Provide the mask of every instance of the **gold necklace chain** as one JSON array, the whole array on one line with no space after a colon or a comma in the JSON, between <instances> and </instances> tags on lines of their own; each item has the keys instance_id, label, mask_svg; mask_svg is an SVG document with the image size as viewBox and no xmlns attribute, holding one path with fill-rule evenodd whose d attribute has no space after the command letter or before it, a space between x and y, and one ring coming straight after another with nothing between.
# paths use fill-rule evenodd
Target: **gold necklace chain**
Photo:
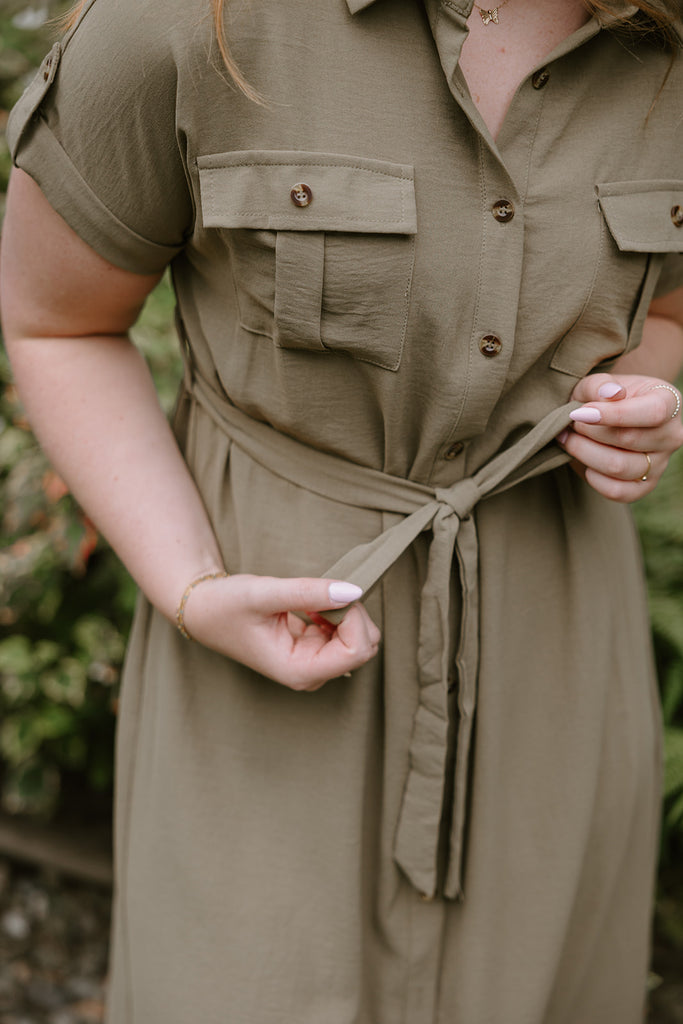
<instances>
[{"instance_id":1,"label":"gold necklace chain","mask_svg":"<svg viewBox=\"0 0 683 1024\"><path fill-rule=\"evenodd\" d=\"M498 12L509 0L503 0L494 9L487 9L480 7L476 2L472 5L478 10L484 25L495 24L499 24Z\"/></svg>"}]
</instances>

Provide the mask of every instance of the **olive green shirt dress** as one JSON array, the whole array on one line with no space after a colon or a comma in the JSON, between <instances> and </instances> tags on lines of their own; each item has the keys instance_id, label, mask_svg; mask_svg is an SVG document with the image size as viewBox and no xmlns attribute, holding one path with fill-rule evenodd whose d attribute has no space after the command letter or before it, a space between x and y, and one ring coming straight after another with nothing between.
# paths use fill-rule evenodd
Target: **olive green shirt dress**
<instances>
[{"instance_id":1,"label":"olive green shirt dress","mask_svg":"<svg viewBox=\"0 0 683 1024\"><path fill-rule=\"evenodd\" d=\"M185 639L143 599L138 610L125 672L118 743L117 890L109 1024L638 1024L642 1021L659 804L660 735L639 554L629 510L597 495L574 474L553 439L567 423L575 381L638 344L649 301L683 283L682 59L639 30L635 7L620 27L591 20L560 45L519 87L495 143L474 106L458 63L472 0L230 0L226 16L232 54L265 103L251 103L232 85L220 62L206 0L92 0L74 31L53 49L11 116L13 156L80 236L110 262L138 273L172 266L187 367L175 428L231 572L335 576L359 582L384 641L374 661L314 693L296 693Z\"/></svg>"}]
</instances>

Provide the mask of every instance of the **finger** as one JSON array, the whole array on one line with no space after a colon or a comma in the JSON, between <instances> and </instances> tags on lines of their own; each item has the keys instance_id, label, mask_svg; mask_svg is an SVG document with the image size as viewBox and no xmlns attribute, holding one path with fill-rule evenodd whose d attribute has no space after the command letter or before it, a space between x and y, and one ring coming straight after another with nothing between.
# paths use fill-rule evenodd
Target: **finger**
<instances>
[{"instance_id":1,"label":"finger","mask_svg":"<svg viewBox=\"0 0 683 1024\"><path fill-rule=\"evenodd\" d=\"M660 390L654 390L612 402L593 402L582 406L570 413L570 417L576 424L601 425L615 427L627 427L652 428L675 422L671 419L670 396Z\"/></svg>"},{"instance_id":2,"label":"finger","mask_svg":"<svg viewBox=\"0 0 683 1024\"><path fill-rule=\"evenodd\" d=\"M563 446L570 455L585 467L613 480L632 482L642 482L643 476L657 478L661 473L659 465L660 459L655 453L646 453L642 451L631 451L598 442L591 438L570 431Z\"/></svg>"},{"instance_id":3,"label":"finger","mask_svg":"<svg viewBox=\"0 0 683 1024\"><path fill-rule=\"evenodd\" d=\"M306 615L314 625L319 628L323 635L329 638L334 634L336 628L335 624L331 622L322 615L314 611L309 610Z\"/></svg>"},{"instance_id":4,"label":"finger","mask_svg":"<svg viewBox=\"0 0 683 1024\"><path fill-rule=\"evenodd\" d=\"M252 576L247 592L247 601L250 607L265 615L272 615L287 611L306 612L335 609L345 607L362 597L363 592L361 588L351 583L317 578L284 578Z\"/></svg>"},{"instance_id":5,"label":"finger","mask_svg":"<svg viewBox=\"0 0 683 1024\"><path fill-rule=\"evenodd\" d=\"M589 438L604 445L639 453L663 452L669 454L679 447L675 429L671 430L668 426L650 428L634 427L614 427L598 425L594 426L575 423L572 429L566 431L558 439L562 444L564 439L573 434Z\"/></svg>"},{"instance_id":6,"label":"finger","mask_svg":"<svg viewBox=\"0 0 683 1024\"><path fill-rule=\"evenodd\" d=\"M585 481L596 491L606 498L622 503L633 503L652 491L656 485L656 478L648 476L648 480L623 481L602 474L591 468L586 468L584 474Z\"/></svg>"},{"instance_id":7,"label":"finger","mask_svg":"<svg viewBox=\"0 0 683 1024\"><path fill-rule=\"evenodd\" d=\"M610 374L604 373L589 374L579 381L572 392L572 399L585 403L595 401L618 401L626 397L626 388Z\"/></svg>"},{"instance_id":8,"label":"finger","mask_svg":"<svg viewBox=\"0 0 683 1024\"><path fill-rule=\"evenodd\" d=\"M314 690L330 679L340 677L360 667L377 654L380 633L360 606L353 606L331 639L327 639L309 629L293 645L287 667L283 670L280 664L280 677L285 684L296 690Z\"/></svg>"},{"instance_id":9,"label":"finger","mask_svg":"<svg viewBox=\"0 0 683 1024\"><path fill-rule=\"evenodd\" d=\"M350 631L357 628L362 629L366 640L371 646L376 647L379 645L381 638L381 632L370 616L365 608L361 605L353 605L344 619L336 628L343 643L348 644L349 640Z\"/></svg>"}]
</instances>

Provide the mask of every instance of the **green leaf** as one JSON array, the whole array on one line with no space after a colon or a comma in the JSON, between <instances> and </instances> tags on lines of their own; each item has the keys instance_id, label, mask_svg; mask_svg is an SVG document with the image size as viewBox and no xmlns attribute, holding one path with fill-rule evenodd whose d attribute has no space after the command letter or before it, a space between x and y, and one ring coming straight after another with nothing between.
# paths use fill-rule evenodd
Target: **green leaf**
<instances>
[{"instance_id":1,"label":"green leaf","mask_svg":"<svg viewBox=\"0 0 683 1024\"><path fill-rule=\"evenodd\" d=\"M0 641L0 673L5 673L17 676L28 675L34 670L34 660L30 640L24 635L15 635Z\"/></svg>"}]
</instances>

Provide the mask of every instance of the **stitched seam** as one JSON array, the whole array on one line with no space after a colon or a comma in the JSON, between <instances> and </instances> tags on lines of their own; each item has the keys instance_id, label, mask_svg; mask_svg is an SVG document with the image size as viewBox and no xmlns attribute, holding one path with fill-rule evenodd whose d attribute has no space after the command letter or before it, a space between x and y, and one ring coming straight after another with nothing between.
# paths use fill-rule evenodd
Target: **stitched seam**
<instances>
[{"instance_id":1,"label":"stitched seam","mask_svg":"<svg viewBox=\"0 0 683 1024\"><path fill-rule=\"evenodd\" d=\"M631 251L650 251L650 247L668 241L670 233L654 237L645 239L646 240L620 237L623 246L644 246L644 249L635 249ZM671 252L683 251L683 236L680 240L681 250L666 250ZM677 240L677 236L671 236ZM615 234L615 241L617 239Z\"/></svg>"},{"instance_id":2,"label":"stitched seam","mask_svg":"<svg viewBox=\"0 0 683 1024\"><path fill-rule=\"evenodd\" d=\"M533 151L536 142L543 106L545 102L545 90L543 90L538 109L538 112L531 142L529 147L524 189L524 194L522 198L523 203L526 203L528 195L530 173Z\"/></svg>"},{"instance_id":3,"label":"stitched seam","mask_svg":"<svg viewBox=\"0 0 683 1024\"><path fill-rule=\"evenodd\" d=\"M478 141L479 167L479 178L483 217L482 222L483 226L477 284L477 295L473 318L475 329L479 323L479 316L481 305L484 259L486 251L487 217L489 213L487 206L487 196L484 173L484 161L483 140L479 136ZM465 408L471 388L472 380L472 369L475 341L478 332L476 328L470 340L468 364L463 396L459 412L454 422L451 434L451 439L456 437Z\"/></svg>"},{"instance_id":4,"label":"stitched seam","mask_svg":"<svg viewBox=\"0 0 683 1024\"><path fill-rule=\"evenodd\" d=\"M463 17L467 16L467 12L465 8L461 8L450 0L441 0L442 5L450 8Z\"/></svg>"},{"instance_id":5,"label":"stitched seam","mask_svg":"<svg viewBox=\"0 0 683 1024\"><path fill-rule=\"evenodd\" d=\"M367 224L394 224L399 223L395 217L380 218L350 217L339 215L329 215L325 221L316 220L312 223L321 223L321 228L310 228L311 231L334 230L324 226L330 220L337 218L345 223L347 222ZM238 215L245 219L252 219L256 217L266 216L276 220L284 215L274 214L267 210L260 210L248 213L242 210L222 209L221 215ZM288 228L264 227L265 230L299 230L295 227ZM403 229L393 233L400 234L414 235L414 232ZM161 248L176 248L170 245Z\"/></svg>"},{"instance_id":6,"label":"stitched seam","mask_svg":"<svg viewBox=\"0 0 683 1024\"><path fill-rule=\"evenodd\" d=\"M328 162L243 162L235 164L225 164L217 166L201 166L196 162L200 173L216 172L246 167L295 167L299 168L318 167L325 167L355 170L388 177L401 181L414 181L413 176L374 169L355 164L344 164Z\"/></svg>"}]
</instances>

